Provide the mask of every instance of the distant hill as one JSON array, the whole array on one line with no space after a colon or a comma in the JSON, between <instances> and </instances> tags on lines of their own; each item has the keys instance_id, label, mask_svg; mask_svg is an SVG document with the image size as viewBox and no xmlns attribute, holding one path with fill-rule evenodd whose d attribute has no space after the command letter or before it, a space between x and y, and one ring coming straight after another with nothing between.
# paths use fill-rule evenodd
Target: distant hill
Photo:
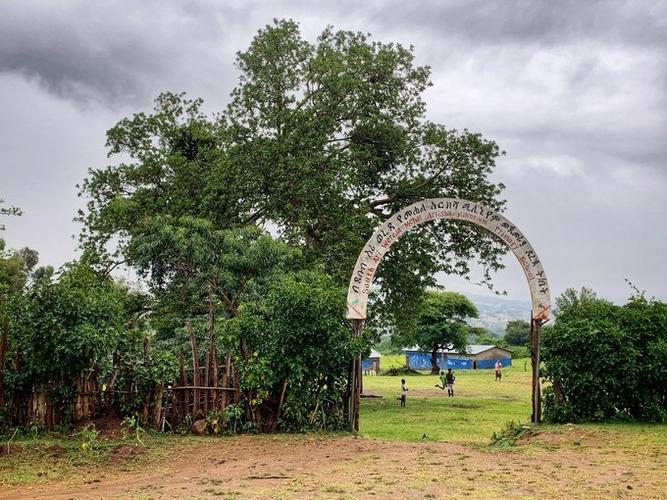
<instances>
[{"instance_id":1,"label":"distant hill","mask_svg":"<svg viewBox=\"0 0 667 500\"><path fill-rule=\"evenodd\" d=\"M470 294L465 295L477 306L480 318L468 321L473 326L484 327L496 336L503 336L507 322L511 320L524 320L529 321L530 317L531 305L530 300L521 300L509 298L502 296L490 296Z\"/></svg>"}]
</instances>

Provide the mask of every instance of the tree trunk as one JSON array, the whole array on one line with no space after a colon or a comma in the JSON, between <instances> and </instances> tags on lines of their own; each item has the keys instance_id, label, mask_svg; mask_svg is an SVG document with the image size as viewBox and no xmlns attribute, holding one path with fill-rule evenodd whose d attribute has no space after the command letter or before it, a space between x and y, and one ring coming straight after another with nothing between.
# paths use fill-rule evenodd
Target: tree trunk
<instances>
[{"instance_id":1,"label":"tree trunk","mask_svg":"<svg viewBox=\"0 0 667 500\"><path fill-rule=\"evenodd\" d=\"M162 414L162 402L164 390L163 386L158 386L156 390L154 402L154 408L153 425L156 429L161 430Z\"/></svg>"},{"instance_id":2,"label":"tree trunk","mask_svg":"<svg viewBox=\"0 0 667 500\"><path fill-rule=\"evenodd\" d=\"M435 374L435 375L439 374L440 368L437 362L437 353L438 349L437 346L432 350L431 355L431 363L432 367L431 370L431 374Z\"/></svg>"},{"instance_id":3,"label":"tree trunk","mask_svg":"<svg viewBox=\"0 0 667 500\"><path fill-rule=\"evenodd\" d=\"M283 383L280 397L274 423L271 430L275 432L277 428L282 411L283 406L285 398L288 381L286 378Z\"/></svg>"}]
</instances>

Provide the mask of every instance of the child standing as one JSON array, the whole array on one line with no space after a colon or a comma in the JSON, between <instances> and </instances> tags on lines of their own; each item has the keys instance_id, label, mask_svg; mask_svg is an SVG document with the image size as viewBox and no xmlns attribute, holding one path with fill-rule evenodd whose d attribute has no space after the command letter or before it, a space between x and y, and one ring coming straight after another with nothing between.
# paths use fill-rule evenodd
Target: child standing
<instances>
[{"instance_id":1,"label":"child standing","mask_svg":"<svg viewBox=\"0 0 667 500\"><path fill-rule=\"evenodd\" d=\"M406 401L408 389L405 384L406 383L405 379L401 379L401 383L400 402L400 407L405 407L406 405Z\"/></svg>"},{"instance_id":2,"label":"child standing","mask_svg":"<svg viewBox=\"0 0 667 500\"><path fill-rule=\"evenodd\" d=\"M453 373L451 368L448 368L446 375L445 373L445 378L448 395L448 397L453 397L454 395L454 382L456 377Z\"/></svg>"}]
</instances>

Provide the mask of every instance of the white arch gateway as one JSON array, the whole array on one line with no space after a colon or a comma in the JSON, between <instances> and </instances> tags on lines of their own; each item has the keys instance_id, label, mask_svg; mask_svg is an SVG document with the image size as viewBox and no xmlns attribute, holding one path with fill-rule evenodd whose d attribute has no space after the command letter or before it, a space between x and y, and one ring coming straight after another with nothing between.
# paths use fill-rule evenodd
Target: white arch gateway
<instances>
[{"instance_id":1,"label":"white arch gateway","mask_svg":"<svg viewBox=\"0 0 667 500\"><path fill-rule=\"evenodd\" d=\"M499 238L514 253L522 267L528 282L532 301L531 320L531 336L533 371L533 405L532 422L540 422L539 351L539 340L540 326L550 318L551 304L548 282L543 266L532 246L520 230L505 217L479 203L462 199L450 198L434 198L419 201L397 212L380 225L368 241L359 255L350 282L347 299L347 318L352 321L355 334L360 335L367 313L368 298L376 271L382 260L391 247L402 235L418 225L434 220L447 219L466 221L481 226ZM350 423L354 429L358 431L358 416L361 385L360 380L360 360L356 359L351 374Z\"/></svg>"}]
</instances>

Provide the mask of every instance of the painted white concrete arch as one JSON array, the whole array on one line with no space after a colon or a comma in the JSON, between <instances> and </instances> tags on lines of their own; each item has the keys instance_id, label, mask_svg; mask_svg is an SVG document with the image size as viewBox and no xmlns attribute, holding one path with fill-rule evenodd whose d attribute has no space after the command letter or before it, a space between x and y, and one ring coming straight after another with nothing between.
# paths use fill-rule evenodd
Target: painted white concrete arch
<instances>
[{"instance_id":1,"label":"painted white concrete arch","mask_svg":"<svg viewBox=\"0 0 667 500\"><path fill-rule=\"evenodd\" d=\"M551 306L548 282L544 269L534 249L522 232L505 217L477 202L452 198L433 198L417 202L395 213L380 226L369 239L358 257L349 285L347 301L347 318L353 320L366 320L368 297L376 270L394 242L414 227L432 220L447 219L467 221L482 227L499 237L516 256L524 271L529 286L532 304L532 319L543 322L549 319Z\"/></svg>"}]
</instances>

